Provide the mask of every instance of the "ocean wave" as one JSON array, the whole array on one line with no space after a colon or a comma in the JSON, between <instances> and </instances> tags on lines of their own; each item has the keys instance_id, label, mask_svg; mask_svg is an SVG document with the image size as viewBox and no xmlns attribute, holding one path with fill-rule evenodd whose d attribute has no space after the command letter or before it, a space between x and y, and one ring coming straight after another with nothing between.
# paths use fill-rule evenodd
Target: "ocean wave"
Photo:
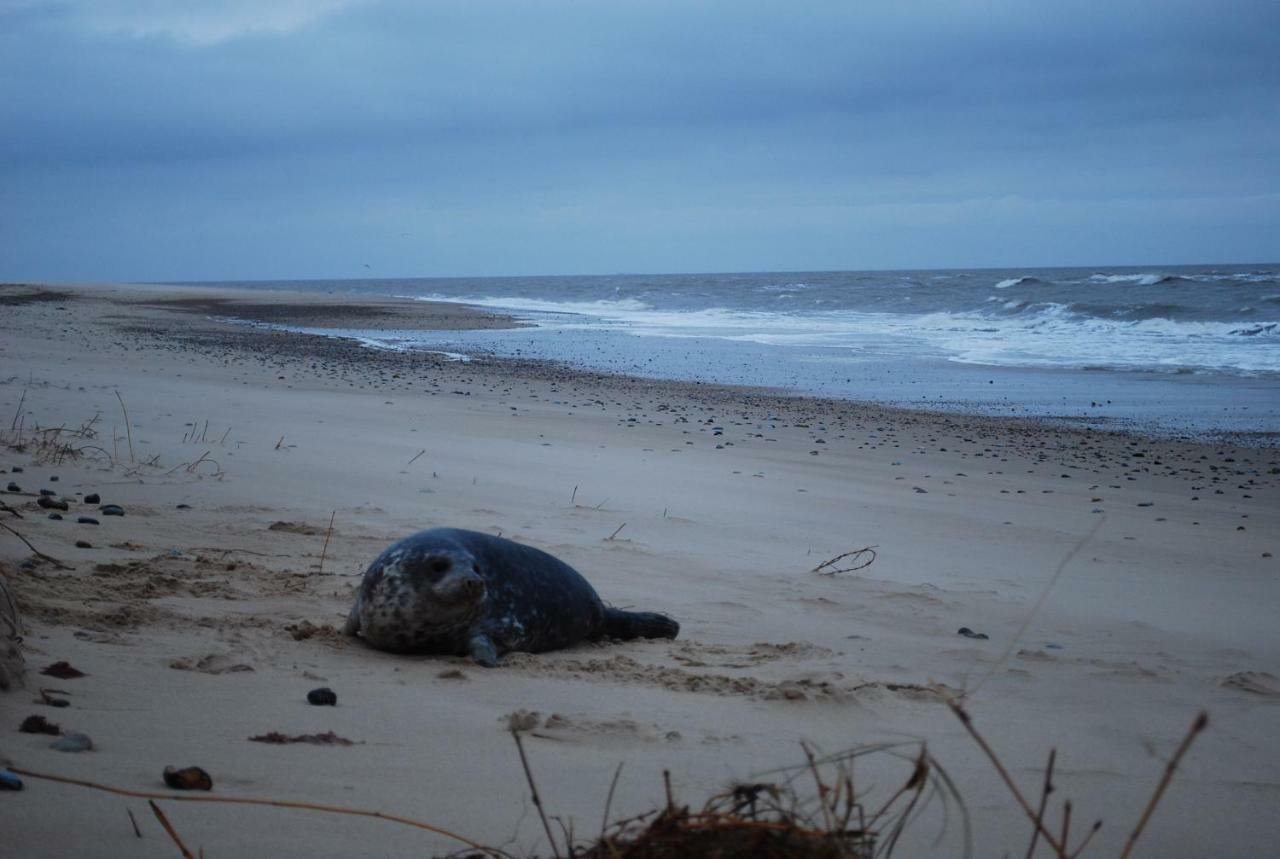
<instances>
[{"instance_id":1,"label":"ocean wave","mask_svg":"<svg viewBox=\"0 0 1280 859\"><path fill-rule=\"evenodd\" d=\"M1015 286L1042 283L1040 279L1033 276L1020 276L1020 277L1003 280L995 284L994 288L999 289L1006 289Z\"/></svg>"},{"instance_id":2,"label":"ocean wave","mask_svg":"<svg viewBox=\"0 0 1280 859\"><path fill-rule=\"evenodd\" d=\"M588 301L566 301L536 298L501 296L449 296L438 294L414 296L415 300L462 304L516 312L602 316L651 310L651 306L643 301L629 298L612 300L604 299Z\"/></svg>"},{"instance_id":3,"label":"ocean wave","mask_svg":"<svg viewBox=\"0 0 1280 859\"><path fill-rule=\"evenodd\" d=\"M1159 273L1147 273L1115 275L1104 273L1096 273L1090 276L1091 282L1112 284L1125 283L1133 283L1148 286L1183 282L1187 279L1181 276Z\"/></svg>"}]
</instances>

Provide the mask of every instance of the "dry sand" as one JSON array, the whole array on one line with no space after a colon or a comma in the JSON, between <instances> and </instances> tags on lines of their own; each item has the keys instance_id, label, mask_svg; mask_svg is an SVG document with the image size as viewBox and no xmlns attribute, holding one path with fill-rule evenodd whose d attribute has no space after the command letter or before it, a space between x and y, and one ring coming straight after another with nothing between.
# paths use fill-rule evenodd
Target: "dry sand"
<instances>
[{"instance_id":1,"label":"dry sand","mask_svg":"<svg viewBox=\"0 0 1280 859\"><path fill-rule=\"evenodd\" d=\"M1086 855L1115 856L1196 712L1207 708L1212 723L1185 760L1139 847L1142 856L1267 855L1280 837L1280 566L1280 457L1274 449L1159 441L725 389L597 376L541 365L373 351L353 343L219 321L224 315L318 326L358 315L364 327L507 325L511 320L421 303L345 299L127 287L0 287L0 431L21 423L25 448L0 447L1 501L0 520L73 569L59 570L0 529L0 561L26 618L26 688L0 694L0 756L18 768L157 792L165 765L200 765L213 774L214 794L345 805L417 818L513 851L546 848L507 728L509 714L529 711L526 746L547 806L587 838L597 830L615 765L625 761L612 809L624 817L662 804L664 768L679 799L695 803L737 781L802 761L802 739L828 753L883 740L926 740L969 804L977 855L1023 854L1031 828L978 748L930 686L959 693L1017 781L1036 796L1049 747L1059 749L1052 824L1071 797L1076 838L1098 817L1106 823ZM679 640L588 645L480 669L461 659L389 656L339 634L361 571L393 539L439 524L499 533L555 553L582 571L610 603L668 612L683 624ZM396 823L282 809L161 802L186 843L212 856L431 855L461 845ZM143 801L26 777L24 792L0 794L5 856L177 856ZM963 841L955 810L935 851L943 816L936 802L910 831L904 855L960 855ZM51 463L32 442L34 427L77 427L94 418L84 457ZM48 737L16 730L33 713L92 737L92 752L51 751ZM828 577L811 572L823 559L869 544L879 548L870 568ZM263 745L247 738L269 732L339 734L354 746ZM883 795L905 765L867 758L862 785ZM1102 519L1097 535L1075 556L1025 630L1021 629L1059 562ZM72 501L61 522L35 504L43 487ZM36 670L63 659L88 675L59 681ZM338 693L337 707L308 706L305 693L322 685ZM37 704L39 688L63 689L64 710ZM124 517L100 516L87 493L124 507Z\"/></svg>"}]
</instances>

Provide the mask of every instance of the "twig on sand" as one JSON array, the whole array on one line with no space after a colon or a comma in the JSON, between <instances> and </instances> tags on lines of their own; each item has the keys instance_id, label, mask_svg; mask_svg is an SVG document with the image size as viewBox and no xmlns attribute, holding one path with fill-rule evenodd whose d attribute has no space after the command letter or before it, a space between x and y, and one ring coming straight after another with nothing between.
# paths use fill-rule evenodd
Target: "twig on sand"
<instances>
[{"instance_id":1,"label":"twig on sand","mask_svg":"<svg viewBox=\"0 0 1280 859\"><path fill-rule=\"evenodd\" d=\"M166 816L153 800L148 800L150 807L162 826L181 851L184 859L195 859L195 857L185 845Z\"/></svg>"},{"instance_id":2,"label":"twig on sand","mask_svg":"<svg viewBox=\"0 0 1280 859\"><path fill-rule=\"evenodd\" d=\"M286 435L282 435L275 446L275 450L281 449L285 436Z\"/></svg>"},{"instance_id":3,"label":"twig on sand","mask_svg":"<svg viewBox=\"0 0 1280 859\"><path fill-rule=\"evenodd\" d=\"M560 855L558 849L557 843L554 837L544 810L523 746L519 731L513 728L511 734L516 744L526 779L532 794L532 800L543 826L554 856L559 859Z\"/></svg>"},{"instance_id":4,"label":"twig on sand","mask_svg":"<svg viewBox=\"0 0 1280 859\"><path fill-rule=\"evenodd\" d=\"M24 518L21 513L8 505L4 501L0 501L0 512L7 512L20 519Z\"/></svg>"},{"instance_id":5,"label":"twig on sand","mask_svg":"<svg viewBox=\"0 0 1280 859\"><path fill-rule=\"evenodd\" d=\"M602 844L606 843L606 832L608 827L610 812L614 794L623 766L624 761L620 761L615 769L606 798L602 819L602 823L598 842Z\"/></svg>"},{"instance_id":6,"label":"twig on sand","mask_svg":"<svg viewBox=\"0 0 1280 859\"><path fill-rule=\"evenodd\" d=\"M140 839L143 837L135 817L130 809L126 808L127 814L131 822L136 837Z\"/></svg>"},{"instance_id":7,"label":"twig on sand","mask_svg":"<svg viewBox=\"0 0 1280 859\"><path fill-rule=\"evenodd\" d=\"M1208 713L1203 711L1198 715L1173 756L1169 761L1158 785L1134 830L1129 837L1119 859L1127 859L1133 848L1168 786L1179 763L1195 739L1208 726Z\"/></svg>"},{"instance_id":8,"label":"twig on sand","mask_svg":"<svg viewBox=\"0 0 1280 859\"><path fill-rule=\"evenodd\" d=\"M4 523L0 523L0 526L19 538L33 553L37 557L47 562L52 564L59 569L66 570L72 570L73 568L63 562L36 549L32 543L24 537L21 533Z\"/></svg>"},{"instance_id":9,"label":"twig on sand","mask_svg":"<svg viewBox=\"0 0 1280 859\"><path fill-rule=\"evenodd\" d=\"M118 389L115 392L124 416L131 463L136 462L132 440L130 423L128 413L123 399Z\"/></svg>"},{"instance_id":10,"label":"twig on sand","mask_svg":"<svg viewBox=\"0 0 1280 859\"><path fill-rule=\"evenodd\" d=\"M422 449L415 455L409 460L406 466L411 465L419 458L426 453L426 449Z\"/></svg>"},{"instance_id":11,"label":"twig on sand","mask_svg":"<svg viewBox=\"0 0 1280 859\"><path fill-rule=\"evenodd\" d=\"M20 400L16 408L14 417L11 423L11 432L16 431L18 427L19 419L22 414L22 408L28 391L27 387L24 387Z\"/></svg>"},{"instance_id":12,"label":"twig on sand","mask_svg":"<svg viewBox=\"0 0 1280 859\"><path fill-rule=\"evenodd\" d=\"M178 795L165 793L132 790L86 781L10 767L11 772L29 777L98 790L117 795L143 799L155 799L179 802L198 802L265 806L376 818L435 833L457 841L491 856L500 856L498 852L469 839L434 825L388 813L337 806L269 799L215 796Z\"/></svg>"},{"instance_id":13,"label":"twig on sand","mask_svg":"<svg viewBox=\"0 0 1280 859\"><path fill-rule=\"evenodd\" d=\"M323 567L327 551L327 547L329 543L333 528L334 520L336 513L336 509L331 512L331 517L323 545L319 563L318 572L323 574Z\"/></svg>"},{"instance_id":14,"label":"twig on sand","mask_svg":"<svg viewBox=\"0 0 1280 859\"><path fill-rule=\"evenodd\" d=\"M811 571L817 573L828 576L833 576L839 573L854 572L870 566L875 560L877 556L876 550L877 546L872 545L843 553L821 563ZM845 559L850 559L846 566L840 567L834 566ZM862 559L869 554L870 558Z\"/></svg>"},{"instance_id":15,"label":"twig on sand","mask_svg":"<svg viewBox=\"0 0 1280 859\"><path fill-rule=\"evenodd\" d=\"M626 525L628 523L624 522L607 538L606 537L607 541L611 541L615 539L618 534Z\"/></svg>"},{"instance_id":16,"label":"twig on sand","mask_svg":"<svg viewBox=\"0 0 1280 859\"><path fill-rule=\"evenodd\" d=\"M1032 859L1039 836L1044 813L1046 809L1049 796L1054 790L1052 779L1056 758L1056 749L1051 749L1048 758L1040 803L1037 813L1037 824L1033 829L1032 838L1024 859Z\"/></svg>"}]
</instances>

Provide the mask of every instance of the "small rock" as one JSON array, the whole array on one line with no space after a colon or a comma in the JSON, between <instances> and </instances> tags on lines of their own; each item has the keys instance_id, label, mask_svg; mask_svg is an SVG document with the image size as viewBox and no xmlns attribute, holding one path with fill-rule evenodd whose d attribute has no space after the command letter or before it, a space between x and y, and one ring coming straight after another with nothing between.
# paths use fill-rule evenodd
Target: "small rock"
<instances>
[{"instance_id":1,"label":"small rock","mask_svg":"<svg viewBox=\"0 0 1280 859\"><path fill-rule=\"evenodd\" d=\"M107 504L101 506L99 509L100 513L105 516L124 516L125 514L123 507L113 504Z\"/></svg>"},{"instance_id":2,"label":"small rock","mask_svg":"<svg viewBox=\"0 0 1280 859\"><path fill-rule=\"evenodd\" d=\"M83 524L98 525L100 524L98 520L92 517L88 516L80 516L76 519L79 524Z\"/></svg>"},{"instance_id":3,"label":"small rock","mask_svg":"<svg viewBox=\"0 0 1280 859\"><path fill-rule=\"evenodd\" d=\"M60 726L54 723L49 722L42 715L33 715L26 718L19 727L19 731L23 733L32 733L45 734L57 736L62 733Z\"/></svg>"},{"instance_id":4,"label":"small rock","mask_svg":"<svg viewBox=\"0 0 1280 859\"><path fill-rule=\"evenodd\" d=\"M21 487L15 482L9 482L7 485L6 490L10 492L21 492Z\"/></svg>"},{"instance_id":5,"label":"small rock","mask_svg":"<svg viewBox=\"0 0 1280 859\"><path fill-rule=\"evenodd\" d=\"M48 519L56 521L63 521L63 516L59 513L54 513L48 514Z\"/></svg>"},{"instance_id":6,"label":"small rock","mask_svg":"<svg viewBox=\"0 0 1280 859\"><path fill-rule=\"evenodd\" d=\"M176 790L212 790L212 780L210 775L200 767L192 766L179 769L173 766L166 766L163 772L163 778L166 785Z\"/></svg>"},{"instance_id":7,"label":"small rock","mask_svg":"<svg viewBox=\"0 0 1280 859\"><path fill-rule=\"evenodd\" d=\"M0 770L0 790L9 790L18 791L23 789L23 783L16 775L7 770Z\"/></svg>"},{"instance_id":8,"label":"small rock","mask_svg":"<svg viewBox=\"0 0 1280 859\"><path fill-rule=\"evenodd\" d=\"M958 634L967 638L979 640L988 640L989 638L988 634L976 632L967 627L962 627L958 630Z\"/></svg>"},{"instance_id":9,"label":"small rock","mask_svg":"<svg viewBox=\"0 0 1280 859\"><path fill-rule=\"evenodd\" d=\"M98 493L92 493L84 496L84 502L88 504L96 504L100 503L100 497Z\"/></svg>"},{"instance_id":10,"label":"small rock","mask_svg":"<svg viewBox=\"0 0 1280 859\"><path fill-rule=\"evenodd\" d=\"M68 732L50 744L50 748L59 751L73 753L88 751L93 749L93 742L87 735L77 732Z\"/></svg>"},{"instance_id":11,"label":"small rock","mask_svg":"<svg viewBox=\"0 0 1280 859\"><path fill-rule=\"evenodd\" d=\"M176 509L184 510L191 509L191 505L183 503L176 505Z\"/></svg>"},{"instance_id":12,"label":"small rock","mask_svg":"<svg viewBox=\"0 0 1280 859\"><path fill-rule=\"evenodd\" d=\"M92 544L87 541L83 540L79 540L74 543L77 548L87 549L91 549L93 548Z\"/></svg>"},{"instance_id":13,"label":"small rock","mask_svg":"<svg viewBox=\"0 0 1280 859\"><path fill-rule=\"evenodd\" d=\"M322 687L310 691L307 695L307 700L310 704L318 706L336 706L337 700L336 694L330 688Z\"/></svg>"},{"instance_id":14,"label":"small rock","mask_svg":"<svg viewBox=\"0 0 1280 859\"><path fill-rule=\"evenodd\" d=\"M39 674L55 677L59 679L73 679L87 676L85 673L76 668L66 661L58 661L47 666L40 670Z\"/></svg>"},{"instance_id":15,"label":"small rock","mask_svg":"<svg viewBox=\"0 0 1280 859\"><path fill-rule=\"evenodd\" d=\"M56 499L50 496L45 495L41 495L37 500L38 507L63 511L68 511L69 506L67 501L60 499Z\"/></svg>"},{"instance_id":16,"label":"small rock","mask_svg":"<svg viewBox=\"0 0 1280 859\"><path fill-rule=\"evenodd\" d=\"M12 473L23 473L24 471L23 467L19 466L14 466L10 469Z\"/></svg>"},{"instance_id":17,"label":"small rock","mask_svg":"<svg viewBox=\"0 0 1280 859\"><path fill-rule=\"evenodd\" d=\"M59 477L55 475L56 476L50 476L49 478L50 482L57 482L59 481Z\"/></svg>"},{"instance_id":18,"label":"small rock","mask_svg":"<svg viewBox=\"0 0 1280 859\"><path fill-rule=\"evenodd\" d=\"M38 491L41 496L47 496L51 497L56 496L56 492L50 489L43 488Z\"/></svg>"}]
</instances>

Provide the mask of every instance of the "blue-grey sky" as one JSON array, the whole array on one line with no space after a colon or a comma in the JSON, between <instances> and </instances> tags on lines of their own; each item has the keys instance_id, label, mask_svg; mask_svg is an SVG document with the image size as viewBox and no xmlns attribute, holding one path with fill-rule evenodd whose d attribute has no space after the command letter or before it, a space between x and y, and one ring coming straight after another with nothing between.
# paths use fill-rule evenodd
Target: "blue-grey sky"
<instances>
[{"instance_id":1,"label":"blue-grey sky","mask_svg":"<svg viewBox=\"0 0 1280 859\"><path fill-rule=\"evenodd\" d=\"M1249 262L1280 261L1280 3L1270 0L987 2L754 2L750 0L311 0L0 0L0 279L167 280Z\"/></svg>"}]
</instances>

